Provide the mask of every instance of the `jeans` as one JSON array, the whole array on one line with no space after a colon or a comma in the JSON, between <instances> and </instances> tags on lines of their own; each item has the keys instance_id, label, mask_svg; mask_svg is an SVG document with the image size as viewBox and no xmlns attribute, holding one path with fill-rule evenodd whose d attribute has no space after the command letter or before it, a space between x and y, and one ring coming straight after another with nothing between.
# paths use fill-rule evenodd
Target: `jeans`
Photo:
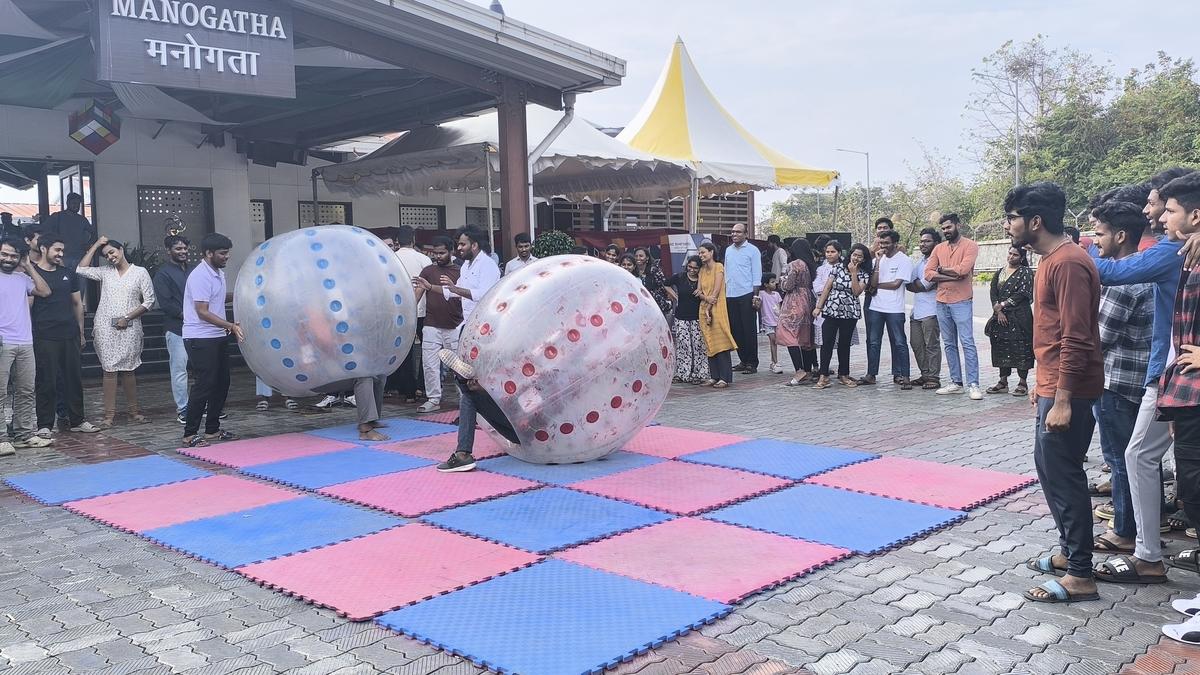
<instances>
[{"instance_id":1,"label":"jeans","mask_svg":"<svg viewBox=\"0 0 1200 675\"><path fill-rule=\"evenodd\" d=\"M871 379L878 375L883 334L886 326L890 345L891 362L891 372L894 377L908 378L910 374L908 344L904 329L905 317L904 313L889 313L866 310L867 351L868 363L866 375Z\"/></svg>"},{"instance_id":2,"label":"jeans","mask_svg":"<svg viewBox=\"0 0 1200 675\"><path fill-rule=\"evenodd\" d=\"M1093 399L1071 399L1071 420L1067 430L1059 432L1046 431L1045 419L1054 402L1052 398L1038 396L1034 445L1034 458L1038 477L1047 503L1059 533L1060 552L1068 560L1068 573L1073 577L1092 578L1093 531L1091 502L1088 492L1084 463L1095 425L1092 409Z\"/></svg>"},{"instance_id":3,"label":"jeans","mask_svg":"<svg viewBox=\"0 0 1200 675\"><path fill-rule=\"evenodd\" d=\"M837 350L839 363L838 372L839 377L849 376L850 370L849 362L851 343L857 320L825 317L822 326L822 342L820 359L820 375L830 376L830 365L835 345Z\"/></svg>"},{"instance_id":4,"label":"jeans","mask_svg":"<svg viewBox=\"0 0 1200 675\"><path fill-rule=\"evenodd\" d=\"M459 406L458 437L456 451L471 454L473 450L477 417L482 417L503 436L512 443L519 445L520 440L510 422L489 394L484 389L471 390L462 379L456 376L455 380L457 384L460 396Z\"/></svg>"},{"instance_id":5,"label":"jeans","mask_svg":"<svg viewBox=\"0 0 1200 675\"><path fill-rule=\"evenodd\" d=\"M758 314L753 305L753 292L742 296L732 297L727 297L726 302L732 336L736 344L741 365L757 368L759 364L757 324Z\"/></svg>"},{"instance_id":6,"label":"jeans","mask_svg":"<svg viewBox=\"0 0 1200 675\"><path fill-rule=\"evenodd\" d=\"M1138 416L1139 404L1106 389L1096 405L1098 411L1097 422L1100 434L1100 443L1104 459L1111 469L1110 479L1115 516L1113 522L1113 531L1121 538L1132 538L1136 536L1136 530L1125 455Z\"/></svg>"},{"instance_id":7,"label":"jeans","mask_svg":"<svg viewBox=\"0 0 1200 675\"><path fill-rule=\"evenodd\" d=\"M939 323L936 315L920 319L913 319L910 324L910 340L917 367L922 377L927 381L940 381L941 361L941 349Z\"/></svg>"},{"instance_id":8,"label":"jeans","mask_svg":"<svg viewBox=\"0 0 1200 675\"><path fill-rule=\"evenodd\" d=\"M273 394L273 390L267 383L257 376L255 378L255 393L257 397L270 398Z\"/></svg>"},{"instance_id":9,"label":"jeans","mask_svg":"<svg viewBox=\"0 0 1200 675\"><path fill-rule=\"evenodd\" d=\"M1125 462L1137 533L1134 555L1145 562L1158 562L1162 560L1160 525L1162 512L1162 486L1160 470L1161 461L1172 442L1168 423L1157 419L1157 398L1159 390L1157 383L1149 384L1139 407L1132 434L1125 451Z\"/></svg>"},{"instance_id":10,"label":"jeans","mask_svg":"<svg viewBox=\"0 0 1200 675\"><path fill-rule=\"evenodd\" d=\"M184 340L195 379L190 394L183 437L190 437L199 432L201 420L203 416L206 435L220 432L220 416L224 408L230 382L230 370L226 337L214 338L192 338Z\"/></svg>"},{"instance_id":11,"label":"jeans","mask_svg":"<svg viewBox=\"0 0 1200 675\"><path fill-rule=\"evenodd\" d=\"M1200 523L1200 408L1185 408L1175 414L1175 453L1177 485L1185 514L1193 525Z\"/></svg>"},{"instance_id":12,"label":"jeans","mask_svg":"<svg viewBox=\"0 0 1200 675\"><path fill-rule=\"evenodd\" d=\"M182 336L168 331L164 333L169 356L169 363L171 378L171 389L177 413L181 413L188 408L188 355Z\"/></svg>"},{"instance_id":13,"label":"jeans","mask_svg":"<svg viewBox=\"0 0 1200 675\"><path fill-rule=\"evenodd\" d=\"M442 395L442 363L437 354L442 349L457 351L459 339L459 330L455 328L438 328L426 325L422 329L422 363L425 392L428 400L435 403L440 403Z\"/></svg>"},{"instance_id":14,"label":"jeans","mask_svg":"<svg viewBox=\"0 0 1200 675\"><path fill-rule=\"evenodd\" d=\"M84 422L84 403L81 379L81 350L78 338L66 339L35 339L34 349L36 364L36 375L35 380L37 428L54 429L58 402L66 408L66 414L58 414L60 418L66 419L72 428Z\"/></svg>"},{"instance_id":15,"label":"jeans","mask_svg":"<svg viewBox=\"0 0 1200 675\"><path fill-rule=\"evenodd\" d=\"M13 409L11 435L16 441L23 441L33 435L35 392L35 355L33 345L19 345L4 343L0 345L0 401L7 402L11 392ZM12 387L10 392L10 376Z\"/></svg>"},{"instance_id":16,"label":"jeans","mask_svg":"<svg viewBox=\"0 0 1200 675\"><path fill-rule=\"evenodd\" d=\"M978 355L974 339L973 316L973 300L967 300L956 303L937 303L937 315L951 380L956 384L979 385L979 368ZM960 341L962 346L962 354L966 369L965 378L960 363L958 347Z\"/></svg>"}]
</instances>

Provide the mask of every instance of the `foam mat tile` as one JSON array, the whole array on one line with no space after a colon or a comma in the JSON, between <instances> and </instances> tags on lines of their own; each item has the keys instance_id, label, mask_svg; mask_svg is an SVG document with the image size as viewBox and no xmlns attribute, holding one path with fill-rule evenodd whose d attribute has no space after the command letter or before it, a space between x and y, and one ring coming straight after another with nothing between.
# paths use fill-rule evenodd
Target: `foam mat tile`
<instances>
[{"instance_id":1,"label":"foam mat tile","mask_svg":"<svg viewBox=\"0 0 1200 675\"><path fill-rule=\"evenodd\" d=\"M207 447L179 449L179 453L218 465L237 468L350 449L358 446L354 443L339 441L303 433L291 433L273 436L235 441Z\"/></svg>"},{"instance_id":2,"label":"foam mat tile","mask_svg":"<svg viewBox=\"0 0 1200 675\"><path fill-rule=\"evenodd\" d=\"M603 458L583 463L550 465L528 463L510 456L505 456L479 462L477 466L484 470L555 485L565 485L594 478L613 474L661 462L659 458L633 453L619 451Z\"/></svg>"},{"instance_id":3,"label":"foam mat tile","mask_svg":"<svg viewBox=\"0 0 1200 675\"><path fill-rule=\"evenodd\" d=\"M417 468L432 464L431 460L367 448L354 449L246 467L242 471L247 474L304 489L317 489L358 479Z\"/></svg>"},{"instance_id":4,"label":"foam mat tile","mask_svg":"<svg viewBox=\"0 0 1200 675\"><path fill-rule=\"evenodd\" d=\"M382 420L387 426L377 430L389 439L384 441L364 441L359 439L359 433L355 423L306 432L315 436L367 446L385 443L407 440L446 433L447 429L444 425L425 421L406 418L393 417Z\"/></svg>"},{"instance_id":5,"label":"foam mat tile","mask_svg":"<svg viewBox=\"0 0 1200 675\"><path fill-rule=\"evenodd\" d=\"M142 488L164 485L211 475L211 473L158 455L76 466L11 476L4 479L10 486L40 502L54 505Z\"/></svg>"},{"instance_id":6,"label":"foam mat tile","mask_svg":"<svg viewBox=\"0 0 1200 675\"><path fill-rule=\"evenodd\" d=\"M683 455L750 440L746 437L720 433L684 429L665 426L649 426L641 431L622 448L627 451L656 456L669 459L677 458Z\"/></svg>"},{"instance_id":7,"label":"foam mat tile","mask_svg":"<svg viewBox=\"0 0 1200 675\"><path fill-rule=\"evenodd\" d=\"M701 452L684 455L680 459L686 461L749 471L798 480L836 468L877 458L877 455L842 449L765 439L760 439L725 446Z\"/></svg>"},{"instance_id":8,"label":"foam mat tile","mask_svg":"<svg viewBox=\"0 0 1200 675\"><path fill-rule=\"evenodd\" d=\"M350 502L409 517L511 494L538 487L538 483L508 476L480 471L461 473L440 473L433 466L357 480L321 489L321 493Z\"/></svg>"},{"instance_id":9,"label":"foam mat tile","mask_svg":"<svg viewBox=\"0 0 1200 675\"><path fill-rule=\"evenodd\" d=\"M792 484L789 480L731 469L674 461L666 461L641 468L571 484L572 489L621 500L681 515L690 515L720 507Z\"/></svg>"},{"instance_id":10,"label":"foam mat tile","mask_svg":"<svg viewBox=\"0 0 1200 675\"><path fill-rule=\"evenodd\" d=\"M917 460L899 457L884 457L875 461L849 466L811 478L807 482L952 509L970 509L1016 491L1035 482L1035 478L1000 472Z\"/></svg>"}]
</instances>

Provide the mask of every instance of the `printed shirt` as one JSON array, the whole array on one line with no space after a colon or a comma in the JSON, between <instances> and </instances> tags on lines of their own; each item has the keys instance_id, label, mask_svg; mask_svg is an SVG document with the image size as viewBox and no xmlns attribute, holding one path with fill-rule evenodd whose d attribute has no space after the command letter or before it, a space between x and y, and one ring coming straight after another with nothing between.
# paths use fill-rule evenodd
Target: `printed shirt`
<instances>
[{"instance_id":1,"label":"printed shirt","mask_svg":"<svg viewBox=\"0 0 1200 675\"><path fill-rule=\"evenodd\" d=\"M859 319L862 315L862 307L857 297L853 293L850 274L847 267L843 263L833 267L829 280L830 287L828 296L822 309L822 316L826 318L849 319ZM860 284L864 287L869 283L870 275L863 271L859 271L858 276Z\"/></svg>"},{"instance_id":2,"label":"printed shirt","mask_svg":"<svg viewBox=\"0 0 1200 675\"><path fill-rule=\"evenodd\" d=\"M1200 345L1200 267L1182 271L1175 304L1172 340L1174 349L1178 355L1181 345ZM1175 359L1166 369L1163 375L1157 406L1168 413L1171 409L1200 406L1200 371L1194 370L1188 373L1181 373L1181 367Z\"/></svg>"},{"instance_id":3,"label":"printed shirt","mask_svg":"<svg viewBox=\"0 0 1200 675\"><path fill-rule=\"evenodd\" d=\"M201 261L188 276L184 292L182 338L224 338L227 334L224 329L200 318L195 307L195 302L207 302L209 311L219 317L225 316L226 281L224 271L212 268L207 261Z\"/></svg>"},{"instance_id":4,"label":"printed shirt","mask_svg":"<svg viewBox=\"0 0 1200 675\"><path fill-rule=\"evenodd\" d=\"M1154 284L1145 283L1122 286L1104 286L1101 291L1098 317L1101 345L1104 352L1105 388L1135 404L1139 403L1145 391L1146 377L1149 361L1154 312Z\"/></svg>"},{"instance_id":5,"label":"printed shirt","mask_svg":"<svg viewBox=\"0 0 1200 675\"><path fill-rule=\"evenodd\" d=\"M726 296L731 299L752 293L755 286L761 285L762 273L762 266L761 253L756 246L747 241L740 246L730 245L726 248L724 256L724 264L726 276Z\"/></svg>"}]
</instances>

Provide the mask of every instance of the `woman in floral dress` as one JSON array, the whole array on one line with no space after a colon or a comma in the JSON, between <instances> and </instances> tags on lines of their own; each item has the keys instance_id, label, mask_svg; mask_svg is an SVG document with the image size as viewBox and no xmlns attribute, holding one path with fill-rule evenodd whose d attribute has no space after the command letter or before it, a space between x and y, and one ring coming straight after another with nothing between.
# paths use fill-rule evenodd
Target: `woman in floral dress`
<instances>
[{"instance_id":1,"label":"woman in floral dress","mask_svg":"<svg viewBox=\"0 0 1200 675\"><path fill-rule=\"evenodd\" d=\"M140 366L143 347L143 329L140 317L155 304L155 296L151 279L146 269L128 262L122 243L101 236L81 260L76 271L79 276L101 282L100 300L93 321L93 342L103 373L104 428L111 427L115 422L118 376L123 388L131 422L140 424L148 421L140 412L134 371ZM109 263L100 267L92 267L91 263L98 250Z\"/></svg>"},{"instance_id":2,"label":"woman in floral dress","mask_svg":"<svg viewBox=\"0 0 1200 675\"><path fill-rule=\"evenodd\" d=\"M787 348L795 371L787 386L796 386L804 383L816 374L817 358L814 341L813 312L815 301L812 281L816 266L811 247L805 238L799 236L790 247L790 261L784 269L780 283L783 298L776 335L778 344Z\"/></svg>"},{"instance_id":3,"label":"woman in floral dress","mask_svg":"<svg viewBox=\"0 0 1200 675\"><path fill-rule=\"evenodd\" d=\"M701 262L699 256L690 256L685 263L685 271L674 275L667 280L666 284L676 290L678 299L672 331L675 347L675 368L674 381L696 384L701 384L710 380L707 350L700 324L700 300L695 293L699 285L699 277Z\"/></svg>"}]
</instances>

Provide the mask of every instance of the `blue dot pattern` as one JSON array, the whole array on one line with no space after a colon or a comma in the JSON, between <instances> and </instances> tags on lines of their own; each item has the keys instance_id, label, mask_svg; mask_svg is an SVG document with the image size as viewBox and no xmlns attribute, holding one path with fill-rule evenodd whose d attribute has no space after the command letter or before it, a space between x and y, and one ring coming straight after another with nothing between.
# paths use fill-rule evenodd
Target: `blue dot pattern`
<instances>
[{"instance_id":1,"label":"blue dot pattern","mask_svg":"<svg viewBox=\"0 0 1200 675\"><path fill-rule=\"evenodd\" d=\"M333 279L324 279L323 284L324 288L331 290L335 287L336 283Z\"/></svg>"},{"instance_id":2,"label":"blue dot pattern","mask_svg":"<svg viewBox=\"0 0 1200 675\"><path fill-rule=\"evenodd\" d=\"M338 323L335 327L338 333L345 333L349 331L349 327L348 323L343 321Z\"/></svg>"},{"instance_id":3,"label":"blue dot pattern","mask_svg":"<svg viewBox=\"0 0 1200 675\"><path fill-rule=\"evenodd\" d=\"M330 303L330 311L337 312L342 310L343 306L340 301L335 300Z\"/></svg>"},{"instance_id":4,"label":"blue dot pattern","mask_svg":"<svg viewBox=\"0 0 1200 675\"><path fill-rule=\"evenodd\" d=\"M341 351L345 354L350 354L354 352L354 348L353 344L348 343L341 346Z\"/></svg>"},{"instance_id":5,"label":"blue dot pattern","mask_svg":"<svg viewBox=\"0 0 1200 675\"><path fill-rule=\"evenodd\" d=\"M347 371L351 371L355 369L357 366L356 362L352 361L345 363L345 368Z\"/></svg>"},{"instance_id":6,"label":"blue dot pattern","mask_svg":"<svg viewBox=\"0 0 1200 675\"><path fill-rule=\"evenodd\" d=\"M317 265L319 269L327 269L329 266L329 260L321 258L317 260Z\"/></svg>"},{"instance_id":7,"label":"blue dot pattern","mask_svg":"<svg viewBox=\"0 0 1200 675\"><path fill-rule=\"evenodd\" d=\"M270 342L271 347L277 350L281 349L282 345L281 341L278 339L272 339Z\"/></svg>"},{"instance_id":8,"label":"blue dot pattern","mask_svg":"<svg viewBox=\"0 0 1200 675\"><path fill-rule=\"evenodd\" d=\"M283 358L282 363L285 367L290 368L294 367L294 363L293 359L289 358Z\"/></svg>"},{"instance_id":9,"label":"blue dot pattern","mask_svg":"<svg viewBox=\"0 0 1200 675\"><path fill-rule=\"evenodd\" d=\"M265 329L270 329L272 324L271 319L264 317L261 322L262 327Z\"/></svg>"}]
</instances>

